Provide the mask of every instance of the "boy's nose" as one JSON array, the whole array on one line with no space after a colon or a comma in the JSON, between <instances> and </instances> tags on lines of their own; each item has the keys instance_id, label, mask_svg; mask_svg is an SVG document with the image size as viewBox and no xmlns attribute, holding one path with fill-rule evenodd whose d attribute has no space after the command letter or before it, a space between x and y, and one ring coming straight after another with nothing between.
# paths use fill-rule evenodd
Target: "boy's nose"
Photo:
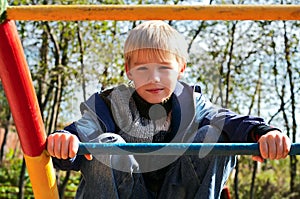
<instances>
[{"instance_id":1,"label":"boy's nose","mask_svg":"<svg viewBox=\"0 0 300 199\"><path fill-rule=\"evenodd\" d=\"M149 82L154 83L160 82L160 75L159 71L155 70L151 70L153 71L149 71Z\"/></svg>"}]
</instances>

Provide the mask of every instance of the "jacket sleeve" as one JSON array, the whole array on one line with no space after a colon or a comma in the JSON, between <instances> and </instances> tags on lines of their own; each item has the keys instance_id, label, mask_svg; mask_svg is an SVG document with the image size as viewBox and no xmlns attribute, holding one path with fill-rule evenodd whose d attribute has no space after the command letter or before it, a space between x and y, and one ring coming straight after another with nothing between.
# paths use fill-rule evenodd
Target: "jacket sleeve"
<instances>
[{"instance_id":1,"label":"jacket sleeve","mask_svg":"<svg viewBox=\"0 0 300 199\"><path fill-rule=\"evenodd\" d=\"M241 115L227 109L221 108L214 105L206 99L201 93L196 93L196 111L197 117L199 124L199 128L206 125L211 125L217 128L225 134L230 142L249 142L248 136L252 129L256 126L262 125L266 125L265 121L262 118L253 116Z\"/></svg>"},{"instance_id":2,"label":"jacket sleeve","mask_svg":"<svg viewBox=\"0 0 300 199\"><path fill-rule=\"evenodd\" d=\"M96 141L98 136L103 133L103 130L101 126L97 120L98 119L94 117L94 114L89 112L90 111L85 111L85 112L81 118L77 121L64 128L64 130L63 131L59 130L55 132L59 132L70 133L77 136L81 142L91 142ZM78 155L71 159L67 159L65 160L61 159L53 158L54 167L57 169L64 170L74 170L78 171L80 168L80 162L84 160L84 156L82 155Z\"/></svg>"},{"instance_id":3,"label":"jacket sleeve","mask_svg":"<svg viewBox=\"0 0 300 199\"><path fill-rule=\"evenodd\" d=\"M76 135L81 142L99 142L98 137L105 132L114 131L115 126L109 114L109 110L106 104L100 96L96 93L90 97L87 101L82 103L80 109L81 107L82 116L79 120L64 128L64 133L70 133ZM79 155L74 158L65 160L54 158L53 157L53 161L55 168L62 170L79 170L81 161L85 160L84 156Z\"/></svg>"}]
</instances>

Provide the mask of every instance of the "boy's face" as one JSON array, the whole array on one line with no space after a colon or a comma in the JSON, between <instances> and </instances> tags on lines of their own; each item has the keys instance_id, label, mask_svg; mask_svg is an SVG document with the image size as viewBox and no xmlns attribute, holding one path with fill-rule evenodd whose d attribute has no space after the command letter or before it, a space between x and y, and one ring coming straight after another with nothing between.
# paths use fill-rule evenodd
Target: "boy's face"
<instances>
[{"instance_id":1,"label":"boy's face","mask_svg":"<svg viewBox=\"0 0 300 199\"><path fill-rule=\"evenodd\" d=\"M175 55L169 53L162 56L159 56L149 50L139 50L139 52L133 54L130 63L126 66L126 70L128 78L134 82L135 88L138 94L146 101L153 104L165 102L170 97L174 90L178 79L185 69L185 64L180 64L177 60Z\"/></svg>"}]
</instances>

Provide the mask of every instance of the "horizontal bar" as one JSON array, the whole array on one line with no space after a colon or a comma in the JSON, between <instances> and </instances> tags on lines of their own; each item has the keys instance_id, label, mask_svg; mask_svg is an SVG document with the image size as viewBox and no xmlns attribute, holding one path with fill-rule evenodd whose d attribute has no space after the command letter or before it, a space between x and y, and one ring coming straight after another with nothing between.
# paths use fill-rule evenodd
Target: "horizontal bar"
<instances>
[{"instance_id":1,"label":"horizontal bar","mask_svg":"<svg viewBox=\"0 0 300 199\"><path fill-rule=\"evenodd\" d=\"M9 6L7 9L7 19L16 20L50 21L60 21L95 20L300 20L300 5L32 5L30 6Z\"/></svg>"},{"instance_id":2,"label":"horizontal bar","mask_svg":"<svg viewBox=\"0 0 300 199\"><path fill-rule=\"evenodd\" d=\"M92 154L115 155L154 155L181 155L184 153L187 155L198 155L202 152L203 153L208 153L214 155L259 155L259 145L256 143L193 143L80 143L79 148L78 155L87 154ZM300 143L293 143L289 155L300 155Z\"/></svg>"}]
</instances>

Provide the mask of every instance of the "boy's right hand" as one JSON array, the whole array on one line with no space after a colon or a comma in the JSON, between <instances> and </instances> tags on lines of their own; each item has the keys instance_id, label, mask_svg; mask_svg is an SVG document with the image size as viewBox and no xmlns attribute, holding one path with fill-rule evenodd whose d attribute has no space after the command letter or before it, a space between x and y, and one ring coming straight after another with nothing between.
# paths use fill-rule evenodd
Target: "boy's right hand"
<instances>
[{"instance_id":1,"label":"boy's right hand","mask_svg":"<svg viewBox=\"0 0 300 199\"><path fill-rule=\"evenodd\" d=\"M79 140L76 135L65 133L56 133L49 135L47 139L47 150L50 155L59 159L65 159L74 158L76 155L78 151L79 145ZM87 160L92 160L92 156L91 154L88 154L84 155Z\"/></svg>"}]
</instances>

